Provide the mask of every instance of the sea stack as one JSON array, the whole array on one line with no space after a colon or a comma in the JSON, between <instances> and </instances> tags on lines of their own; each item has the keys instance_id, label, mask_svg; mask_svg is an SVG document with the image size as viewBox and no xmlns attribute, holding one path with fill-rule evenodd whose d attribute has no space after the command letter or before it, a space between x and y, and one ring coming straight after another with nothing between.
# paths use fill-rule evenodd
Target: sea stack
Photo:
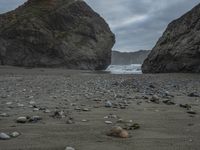
<instances>
[{"instance_id":1,"label":"sea stack","mask_svg":"<svg viewBox=\"0 0 200 150\"><path fill-rule=\"evenodd\" d=\"M143 64L142 69L143 73L169 73L173 72L194 73L199 73L200 71L200 4L194 8L190 11L178 19L170 23L167 28L163 35L159 40L148 57Z\"/></svg>"},{"instance_id":2,"label":"sea stack","mask_svg":"<svg viewBox=\"0 0 200 150\"><path fill-rule=\"evenodd\" d=\"M7 65L27 67L63 67L71 69L80 69L101 70L106 68L111 62L111 50L115 42L115 37L108 25L102 17L95 12L82 0L28 0L26 3L14 10L4 14L0 15L0 65Z\"/></svg>"}]
</instances>

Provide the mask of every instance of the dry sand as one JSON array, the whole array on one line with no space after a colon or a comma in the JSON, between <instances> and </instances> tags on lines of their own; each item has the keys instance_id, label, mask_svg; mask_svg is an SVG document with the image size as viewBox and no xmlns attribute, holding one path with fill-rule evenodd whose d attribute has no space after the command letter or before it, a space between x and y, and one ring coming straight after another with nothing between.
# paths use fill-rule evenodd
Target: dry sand
<instances>
[{"instance_id":1,"label":"dry sand","mask_svg":"<svg viewBox=\"0 0 200 150\"><path fill-rule=\"evenodd\" d=\"M66 145L73 147L77 150L200 150L200 97L189 97L188 94L195 92L200 95L200 74L179 74L137 75L114 75L98 72L82 71L78 71L59 69L28 69L9 67L0 67L0 113L7 113L10 117L0 117L0 132L9 133L16 131L22 133L19 137L8 140L0 140L0 150L65 150ZM125 121L131 120L135 123L139 123L141 128L137 130L129 130L131 137L127 139L122 139L113 137L109 137L105 134L111 127L117 124L123 127L124 123L117 123L119 117ZM16 123L16 119L21 116L33 116L38 115L42 117L42 120L36 123L28 123L22 124ZM188 110L179 106L181 104L189 104L197 114L193 115L187 113ZM54 118L50 116L56 111L64 111L65 118ZM159 104L151 102L150 99L155 94L161 99ZM106 108L105 103L108 99L117 108ZM69 117L74 119L75 124L65 124ZM35 101L35 106L41 110L33 111L31 102ZM167 105L161 101L168 100L176 105ZM118 116L118 118L103 118L111 114ZM44 113L44 109L49 109L51 113ZM105 124L105 121L112 121L113 124ZM83 123L84 119L89 121ZM84 108L90 111L83 111ZM20 106L22 103L24 107Z\"/></svg>"}]
</instances>

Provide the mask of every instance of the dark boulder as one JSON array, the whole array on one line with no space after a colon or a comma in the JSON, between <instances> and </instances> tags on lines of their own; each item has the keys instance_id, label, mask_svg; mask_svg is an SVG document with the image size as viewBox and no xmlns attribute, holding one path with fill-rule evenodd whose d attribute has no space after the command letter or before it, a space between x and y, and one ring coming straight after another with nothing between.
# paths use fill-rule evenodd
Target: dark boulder
<instances>
[{"instance_id":1,"label":"dark boulder","mask_svg":"<svg viewBox=\"0 0 200 150\"><path fill-rule=\"evenodd\" d=\"M0 63L3 65L10 65L28 67L62 67L74 69L85 69L98 70L105 69L111 62L111 50L115 42L114 34L110 30L108 24L83 1L79 0L30 0L13 11L0 15Z\"/></svg>"},{"instance_id":2,"label":"dark boulder","mask_svg":"<svg viewBox=\"0 0 200 150\"><path fill-rule=\"evenodd\" d=\"M183 72L199 73L200 71L200 4L194 8L190 11L178 19L169 24L166 30L163 35L159 40L148 57L144 62L142 67L142 71L145 73L158 73L179 72Z\"/></svg>"}]
</instances>

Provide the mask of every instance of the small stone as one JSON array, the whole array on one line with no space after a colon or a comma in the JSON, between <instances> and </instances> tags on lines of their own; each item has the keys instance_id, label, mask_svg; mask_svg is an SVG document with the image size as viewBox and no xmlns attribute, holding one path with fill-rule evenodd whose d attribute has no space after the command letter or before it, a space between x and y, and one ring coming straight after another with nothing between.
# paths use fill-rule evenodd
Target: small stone
<instances>
[{"instance_id":1,"label":"small stone","mask_svg":"<svg viewBox=\"0 0 200 150\"><path fill-rule=\"evenodd\" d=\"M88 122L88 120L84 119L83 118L82 122Z\"/></svg>"},{"instance_id":2,"label":"small stone","mask_svg":"<svg viewBox=\"0 0 200 150\"><path fill-rule=\"evenodd\" d=\"M49 113L52 112L48 109L45 109L44 112L45 113Z\"/></svg>"},{"instance_id":3,"label":"small stone","mask_svg":"<svg viewBox=\"0 0 200 150\"><path fill-rule=\"evenodd\" d=\"M105 121L106 124L112 124L112 122L110 121Z\"/></svg>"},{"instance_id":4,"label":"small stone","mask_svg":"<svg viewBox=\"0 0 200 150\"><path fill-rule=\"evenodd\" d=\"M52 116L52 117L57 118L65 118L64 111L55 111L53 115Z\"/></svg>"},{"instance_id":5,"label":"small stone","mask_svg":"<svg viewBox=\"0 0 200 150\"><path fill-rule=\"evenodd\" d=\"M129 133L125 130L122 130L119 135L120 138L128 138L129 137Z\"/></svg>"},{"instance_id":6,"label":"small stone","mask_svg":"<svg viewBox=\"0 0 200 150\"><path fill-rule=\"evenodd\" d=\"M75 150L75 148L71 147L66 147L65 150Z\"/></svg>"},{"instance_id":7,"label":"small stone","mask_svg":"<svg viewBox=\"0 0 200 150\"><path fill-rule=\"evenodd\" d=\"M16 137L20 136L20 133L15 131L16 132L13 132L9 135L13 138L17 138Z\"/></svg>"},{"instance_id":8,"label":"small stone","mask_svg":"<svg viewBox=\"0 0 200 150\"><path fill-rule=\"evenodd\" d=\"M0 140L9 140L10 138L10 136L5 133L0 133Z\"/></svg>"},{"instance_id":9,"label":"small stone","mask_svg":"<svg viewBox=\"0 0 200 150\"><path fill-rule=\"evenodd\" d=\"M87 108L83 108L82 111L91 111Z\"/></svg>"},{"instance_id":10,"label":"small stone","mask_svg":"<svg viewBox=\"0 0 200 150\"><path fill-rule=\"evenodd\" d=\"M200 95L195 92L193 92L187 95L190 97L200 97Z\"/></svg>"},{"instance_id":11,"label":"small stone","mask_svg":"<svg viewBox=\"0 0 200 150\"><path fill-rule=\"evenodd\" d=\"M66 124L74 124L74 120L71 116L66 122Z\"/></svg>"},{"instance_id":12,"label":"small stone","mask_svg":"<svg viewBox=\"0 0 200 150\"><path fill-rule=\"evenodd\" d=\"M159 101L159 97L157 95L153 95L151 99L149 100L152 102L157 104L161 103Z\"/></svg>"},{"instance_id":13,"label":"small stone","mask_svg":"<svg viewBox=\"0 0 200 150\"><path fill-rule=\"evenodd\" d=\"M162 102L165 103L167 105L175 105L175 103L170 100L166 100Z\"/></svg>"},{"instance_id":14,"label":"small stone","mask_svg":"<svg viewBox=\"0 0 200 150\"><path fill-rule=\"evenodd\" d=\"M194 114L193 115L197 114L195 111L191 110L186 113L190 114Z\"/></svg>"},{"instance_id":15,"label":"small stone","mask_svg":"<svg viewBox=\"0 0 200 150\"><path fill-rule=\"evenodd\" d=\"M106 101L105 106L105 107L110 108L112 107L112 103L110 101Z\"/></svg>"},{"instance_id":16,"label":"small stone","mask_svg":"<svg viewBox=\"0 0 200 150\"><path fill-rule=\"evenodd\" d=\"M185 108L188 110L190 110L192 108L191 105L187 104L180 104L180 107Z\"/></svg>"},{"instance_id":17,"label":"small stone","mask_svg":"<svg viewBox=\"0 0 200 150\"><path fill-rule=\"evenodd\" d=\"M121 138L128 138L129 137L129 133L125 130L123 129L119 126L116 126L112 128L107 134L109 136L111 136Z\"/></svg>"},{"instance_id":18,"label":"small stone","mask_svg":"<svg viewBox=\"0 0 200 150\"><path fill-rule=\"evenodd\" d=\"M30 101L29 104L31 105L33 105L37 102L33 101Z\"/></svg>"},{"instance_id":19,"label":"small stone","mask_svg":"<svg viewBox=\"0 0 200 150\"><path fill-rule=\"evenodd\" d=\"M13 103L11 102L7 102L6 105L11 105Z\"/></svg>"},{"instance_id":20,"label":"small stone","mask_svg":"<svg viewBox=\"0 0 200 150\"><path fill-rule=\"evenodd\" d=\"M17 119L17 123L26 123L27 121L27 117L18 117Z\"/></svg>"},{"instance_id":21,"label":"small stone","mask_svg":"<svg viewBox=\"0 0 200 150\"><path fill-rule=\"evenodd\" d=\"M32 116L29 120L29 122L35 123L43 119L41 118L43 117L37 116Z\"/></svg>"},{"instance_id":22,"label":"small stone","mask_svg":"<svg viewBox=\"0 0 200 150\"><path fill-rule=\"evenodd\" d=\"M2 113L1 112L0 117L8 117L10 116L6 113Z\"/></svg>"},{"instance_id":23,"label":"small stone","mask_svg":"<svg viewBox=\"0 0 200 150\"><path fill-rule=\"evenodd\" d=\"M39 111L39 108L34 108L33 111Z\"/></svg>"}]
</instances>

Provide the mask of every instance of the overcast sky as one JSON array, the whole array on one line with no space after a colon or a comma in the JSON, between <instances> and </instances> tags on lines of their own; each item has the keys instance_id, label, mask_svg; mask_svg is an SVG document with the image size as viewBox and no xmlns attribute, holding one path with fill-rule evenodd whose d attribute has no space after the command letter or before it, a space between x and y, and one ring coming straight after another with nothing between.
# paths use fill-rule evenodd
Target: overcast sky
<instances>
[{"instance_id":1,"label":"overcast sky","mask_svg":"<svg viewBox=\"0 0 200 150\"><path fill-rule=\"evenodd\" d=\"M169 22L179 17L192 8L200 2L199 0L86 0L90 6L102 16L103 16L110 26L112 31L116 34L116 42L114 50L125 51L136 51L142 49L150 49L154 46L158 39L162 34ZM2 13L15 8L26 0L0 0L0 13Z\"/></svg>"}]
</instances>

